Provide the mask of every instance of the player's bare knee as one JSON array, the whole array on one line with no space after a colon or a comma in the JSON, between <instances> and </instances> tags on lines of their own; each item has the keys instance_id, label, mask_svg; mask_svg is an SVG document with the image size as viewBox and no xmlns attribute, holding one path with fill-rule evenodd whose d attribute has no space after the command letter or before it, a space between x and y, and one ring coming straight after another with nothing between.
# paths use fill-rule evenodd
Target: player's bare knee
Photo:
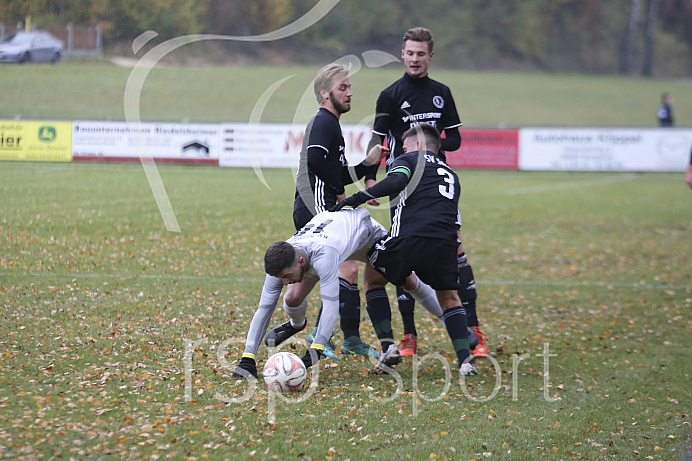
<instances>
[{"instance_id":1,"label":"player's bare knee","mask_svg":"<svg viewBox=\"0 0 692 461\"><path fill-rule=\"evenodd\" d=\"M340 266L339 271L339 277L343 279L352 284L357 284L358 280L358 266L356 261L346 261Z\"/></svg>"},{"instance_id":2,"label":"player's bare knee","mask_svg":"<svg viewBox=\"0 0 692 461\"><path fill-rule=\"evenodd\" d=\"M364 274L364 288L366 292L372 289L378 288L382 288L386 286L388 282L385 277L375 270L375 269L368 265L365 269Z\"/></svg>"}]
</instances>

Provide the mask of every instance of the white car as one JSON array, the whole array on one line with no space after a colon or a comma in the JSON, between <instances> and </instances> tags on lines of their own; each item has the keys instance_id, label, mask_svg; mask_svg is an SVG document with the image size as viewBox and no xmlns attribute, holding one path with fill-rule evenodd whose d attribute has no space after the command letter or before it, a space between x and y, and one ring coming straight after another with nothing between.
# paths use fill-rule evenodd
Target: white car
<instances>
[{"instance_id":1,"label":"white car","mask_svg":"<svg viewBox=\"0 0 692 461\"><path fill-rule=\"evenodd\" d=\"M63 49L63 43L48 32L42 31L19 31L7 35L0 40L0 62L16 62L20 63L35 62L48 62L56 64L60 61Z\"/></svg>"}]
</instances>

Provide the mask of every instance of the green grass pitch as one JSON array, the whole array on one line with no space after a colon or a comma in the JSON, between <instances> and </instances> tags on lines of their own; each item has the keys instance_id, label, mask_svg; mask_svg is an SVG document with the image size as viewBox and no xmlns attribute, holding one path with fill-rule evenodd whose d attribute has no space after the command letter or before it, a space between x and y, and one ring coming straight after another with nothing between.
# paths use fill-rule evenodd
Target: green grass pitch
<instances>
[{"instance_id":1,"label":"green grass pitch","mask_svg":"<svg viewBox=\"0 0 692 461\"><path fill-rule=\"evenodd\" d=\"M477 363L481 375L459 383L457 374L447 375L454 354L444 328L421 309L417 314L422 362L416 368L409 359L396 368L400 378L372 375L372 365L361 358L321 361L317 386L303 401L287 402L271 397L262 382L253 389L230 378L263 283L262 257L267 244L292 235L291 211L294 182L291 170L263 170L271 189L265 188L250 169L158 166L182 232L167 233L140 164L35 164L4 162L0 174L0 459L393 459L554 459L684 459L692 417L692 268L692 195L681 174L581 173L541 173L494 171L461 171L463 239L477 279L479 315L494 355ZM376 340L364 311L360 330L368 342ZM320 303L313 294L308 314L313 322ZM374 217L387 225L387 210L370 209ZM286 321L282 311L276 311L271 325ZM259 366L267 359L268 349L260 347ZM394 312L394 332L401 331L400 317Z\"/></svg>"}]
</instances>

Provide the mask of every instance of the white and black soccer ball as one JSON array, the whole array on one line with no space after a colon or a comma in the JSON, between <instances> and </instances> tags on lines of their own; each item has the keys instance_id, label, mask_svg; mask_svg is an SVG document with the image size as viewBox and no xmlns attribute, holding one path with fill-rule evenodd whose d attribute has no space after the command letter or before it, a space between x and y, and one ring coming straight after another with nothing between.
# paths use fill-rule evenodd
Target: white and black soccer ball
<instances>
[{"instance_id":1,"label":"white and black soccer ball","mask_svg":"<svg viewBox=\"0 0 692 461\"><path fill-rule=\"evenodd\" d=\"M265 382L271 391L280 393L291 392L300 390L303 386L307 376L307 370L302 360L295 354L288 352L280 352L271 356L267 361L263 370L263 375Z\"/></svg>"}]
</instances>

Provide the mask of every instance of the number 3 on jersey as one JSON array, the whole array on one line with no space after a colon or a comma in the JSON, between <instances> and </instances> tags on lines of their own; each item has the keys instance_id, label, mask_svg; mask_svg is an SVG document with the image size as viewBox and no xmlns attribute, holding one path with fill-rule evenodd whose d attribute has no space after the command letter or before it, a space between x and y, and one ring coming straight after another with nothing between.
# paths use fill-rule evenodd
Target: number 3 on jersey
<instances>
[{"instance_id":1,"label":"number 3 on jersey","mask_svg":"<svg viewBox=\"0 0 692 461\"><path fill-rule=\"evenodd\" d=\"M440 185L439 190L440 194L446 198L453 200L455 192L455 181L454 177L451 172L443 168L438 168L437 171L438 175L444 176L444 182L448 185Z\"/></svg>"}]
</instances>

